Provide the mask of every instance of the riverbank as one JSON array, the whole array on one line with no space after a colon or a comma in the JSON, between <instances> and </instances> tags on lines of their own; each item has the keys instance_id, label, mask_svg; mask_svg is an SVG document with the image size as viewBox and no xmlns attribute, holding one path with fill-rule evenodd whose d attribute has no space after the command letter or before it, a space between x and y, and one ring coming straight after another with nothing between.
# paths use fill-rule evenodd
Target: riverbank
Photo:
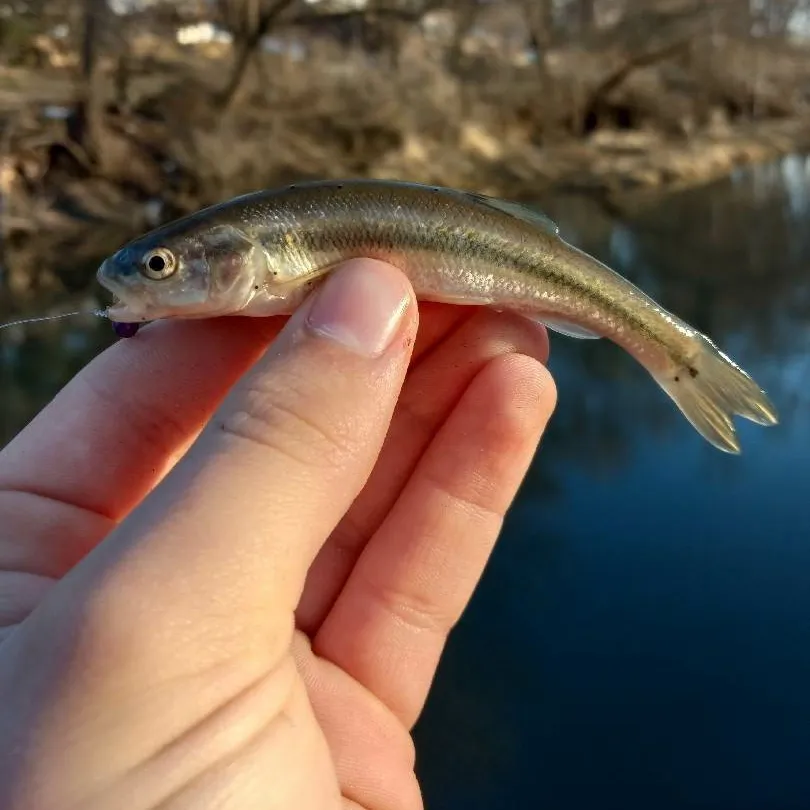
<instances>
[{"instance_id":1,"label":"riverbank","mask_svg":"<svg viewBox=\"0 0 810 810\"><path fill-rule=\"evenodd\" d=\"M400 149L386 153L366 168L364 175L379 178L405 178L413 181L461 187L531 203L564 195L587 196L598 209L600 221L622 221L668 194L717 181L746 166L766 163L788 154L810 153L810 123L799 120L757 123L704 133L688 140L669 138L655 132L600 131L585 140L544 148L499 141L478 125L462 126L457 148L414 136L405 138ZM63 186L58 197L6 197L2 223L4 255L0 289L3 316L25 310L31 301L59 300L65 291L84 289L92 280L97 261L122 243L168 218L160 198L145 201L129 195L116 184L102 178L73 178ZM335 164L319 173L301 172L305 176L337 177L345 173ZM299 178L295 168L278 175L278 184ZM189 199L187 211L195 207ZM176 214L185 213L179 205Z\"/></svg>"},{"instance_id":2,"label":"riverbank","mask_svg":"<svg viewBox=\"0 0 810 810\"><path fill-rule=\"evenodd\" d=\"M620 220L649 198L720 179L743 167L810 150L810 51L807 47L724 38L694 42L672 32L659 43L604 44L592 50L573 43L550 50L541 66L508 58L503 54L471 54L453 67L445 51L412 31L393 56L316 40L308 43L306 60L287 54L260 53L237 93L223 106L221 90L234 55L182 48L165 39L120 59L110 54L100 61L93 83L81 93L70 67L0 69L0 183L3 250L0 295L12 307L43 290L79 289L91 279L95 257L145 230L202 207L248 191L302 180L354 177L394 178L457 187L534 203L558 194L582 194L598 202L610 217Z\"/></svg>"},{"instance_id":3,"label":"riverbank","mask_svg":"<svg viewBox=\"0 0 810 810\"><path fill-rule=\"evenodd\" d=\"M768 162L788 154L810 152L810 118L740 124L733 126L720 124L687 139L670 136L653 130L639 131L600 130L585 139L542 148L523 143L500 140L480 125L472 124L462 127L458 149L449 149L446 144L431 143L417 136L410 137L399 152L389 155L369 172L372 177L404 176L417 181L477 189L486 193L518 199L534 199L539 193L570 192L591 193L608 199L615 204L633 204L637 197L649 194L664 194L709 183L730 175L738 168Z\"/></svg>"},{"instance_id":4,"label":"riverbank","mask_svg":"<svg viewBox=\"0 0 810 810\"><path fill-rule=\"evenodd\" d=\"M480 120L460 123L451 137L437 137L407 129L397 134L376 133L382 143L370 144L367 156L352 154L303 131L298 139L281 132L274 161L261 170L255 164L256 144L237 144L228 155L216 155L229 136L210 130L200 136L208 147L195 171L208 175L208 182L188 184L169 176L163 188L164 171L180 169L169 157L160 169L147 160L134 141L120 143L119 165L107 173L59 171L42 165L65 148L58 139L43 139L45 146L0 158L0 189L4 203L0 223L6 236L21 233L70 233L100 226L134 234L173 217L250 190L305 179L363 176L382 179L391 178L470 189L517 200L532 201L558 193L587 193L618 211L640 205L646 198L710 183L746 166L765 163L788 154L810 152L810 117L730 124L721 121L687 137L668 134L655 129L631 130L600 129L585 137L546 146L534 146L518 131L495 131ZM146 189L131 182L141 179L151 173ZM232 165L247 157L246 168Z\"/></svg>"}]
</instances>

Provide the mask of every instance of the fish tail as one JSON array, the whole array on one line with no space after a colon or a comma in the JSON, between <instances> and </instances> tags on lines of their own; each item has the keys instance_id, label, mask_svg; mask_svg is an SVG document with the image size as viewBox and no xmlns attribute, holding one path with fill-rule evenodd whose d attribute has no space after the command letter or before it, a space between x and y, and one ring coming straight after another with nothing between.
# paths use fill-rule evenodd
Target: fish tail
<instances>
[{"instance_id":1,"label":"fish tail","mask_svg":"<svg viewBox=\"0 0 810 810\"><path fill-rule=\"evenodd\" d=\"M697 335L698 352L688 363L672 369L666 374L654 374L655 379L699 433L714 446L726 452L738 454L741 450L732 420L734 414L761 425L771 426L778 423L777 411L765 393L748 374L741 369L705 336Z\"/></svg>"}]
</instances>

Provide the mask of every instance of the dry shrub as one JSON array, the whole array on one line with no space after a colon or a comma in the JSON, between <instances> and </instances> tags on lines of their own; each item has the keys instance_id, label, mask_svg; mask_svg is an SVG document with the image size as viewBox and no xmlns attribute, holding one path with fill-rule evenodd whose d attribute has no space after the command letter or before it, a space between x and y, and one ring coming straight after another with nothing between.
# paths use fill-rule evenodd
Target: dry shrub
<instances>
[{"instance_id":1,"label":"dry shrub","mask_svg":"<svg viewBox=\"0 0 810 810\"><path fill-rule=\"evenodd\" d=\"M368 174L389 155L401 151L410 135L433 141L447 142L457 138L463 105L459 84L434 62L406 63L398 67L376 63L359 51L342 52L339 58L323 46L305 63L286 63L280 59L265 56L261 71L250 77L230 112L209 121L186 121L182 136L172 139L171 156L194 181L194 193L206 201L302 177L332 177Z\"/></svg>"}]
</instances>

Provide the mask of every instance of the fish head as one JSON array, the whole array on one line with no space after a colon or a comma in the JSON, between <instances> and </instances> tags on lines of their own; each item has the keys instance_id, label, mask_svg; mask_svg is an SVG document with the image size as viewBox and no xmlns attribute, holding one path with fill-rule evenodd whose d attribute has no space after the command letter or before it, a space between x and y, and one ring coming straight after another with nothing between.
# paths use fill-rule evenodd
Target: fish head
<instances>
[{"instance_id":1,"label":"fish head","mask_svg":"<svg viewBox=\"0 0 810 810\"><path fill-rule=\"evenodd\" d=\"M105 311L110 320L123 323L142 322L166 318L203 318L236 313L248 304L264 276L267 260L263 249L237 227L227 224L223 225L197 224L191 218L152 232L130 242L104 261L97 272L98 283L115 296L116 302Z\"/></svg>"}]
</instances>

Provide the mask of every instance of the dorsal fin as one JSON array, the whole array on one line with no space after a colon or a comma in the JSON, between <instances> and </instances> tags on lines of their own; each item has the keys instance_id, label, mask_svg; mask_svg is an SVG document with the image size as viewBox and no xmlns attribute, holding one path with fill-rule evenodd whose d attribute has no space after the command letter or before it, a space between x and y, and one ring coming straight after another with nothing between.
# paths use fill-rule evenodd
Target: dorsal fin
<instances>
[{"instance_id":1,"label":"dorsal fin","mask_svg":"<svg viewBox=\"0 0 810 810\"><path fill-rule=\"evenodd\" d=\"M559 236L559 227L553 220L543 213L518 203L508 201L474 192L463 192L477 202L495 209L540 228L553 236Z\"/></svg>"}]
</instances>

